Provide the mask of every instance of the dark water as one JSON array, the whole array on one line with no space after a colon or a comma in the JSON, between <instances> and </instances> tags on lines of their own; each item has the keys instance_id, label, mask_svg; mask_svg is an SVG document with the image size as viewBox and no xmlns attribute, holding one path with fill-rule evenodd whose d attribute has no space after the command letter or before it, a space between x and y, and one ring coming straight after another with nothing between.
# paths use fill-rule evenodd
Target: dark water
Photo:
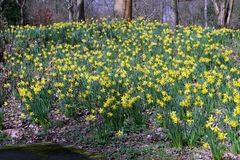
<instances>
[{"instance_id":1,"label":"dark water","mask_svg":"<svg viewBox=\"0 0 240 160\"><path fill-rule=\"evenodd\" d=\"M64 147L59 145L46 144L48 145L38 144L40 145L30 145L20 146L14 147L16 146L7 147L0 149L0 160L86 160L103 159L101 158L92 158L95 157L99 157L95 155L85 154L87 153L73 148L68 147Z\"/></svg>"}]
</instances>

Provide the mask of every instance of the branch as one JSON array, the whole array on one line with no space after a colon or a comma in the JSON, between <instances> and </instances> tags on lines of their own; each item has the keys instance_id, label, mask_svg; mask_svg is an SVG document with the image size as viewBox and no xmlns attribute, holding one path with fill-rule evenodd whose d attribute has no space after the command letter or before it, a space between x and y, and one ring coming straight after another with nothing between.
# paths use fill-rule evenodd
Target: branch
<instances>
[{"instance_id":1,"label":"branch","mask_svg":"<svg viewBox=\"0 0 240 160\"><path fill-rule=\"evenodd\" d=\"M105 1L107 0L104 0L104 2L108 9L109 9L109 6L107 2Z\"/></svg>"},{"instance_id":2,"label":"branch","mask_svg":"<svg viewBox=\"0 0 240 160\"><path fill-rule=\"evenodd\" d=\"M150 18L154 16L157 10L155 8L150 15L146 16L146 18Z\"/></svg>"},{"instance_id":3,"label":"branch","mask_svg":"<svg viewBox=\"0 0 240 160\"><path fill-rule=\"evenodd\" d=\"M26 0L23 0L22 3L22 8L25 4Z\"/></svg>"},{"instance_id":4,"label":"branch","mask_svg":"<svg viewBox=\"0 0 240 160\"><path fill-rule=\"evenodd\" d=\"M21 0L23 1L17 0L16 1L16 2L22 9L24 7L26 0Z\"/></svg>"},{"instance_id":5,"label":"branch","mask_svg":"<svg viewBox=\"0 0 240 160\"><path fill-rule=\"evenodd\" d=\"M72 0L65 0L65 3L64 4L68 10L69 10L73 8L73 4Z\"/></svg>"},{"instance_id":6,"label":"branch","mask_svg":"<svg viewBox=\"0 0 240 160\"><path fill-rule=\"evenodd\" d=\"M96 0L91 0L88 4L87 2L87 7L86 7L88 11L89 6Z\"/></svg>"},{"instance_id":7,"label":"branch","mask_svg":"<svg viewBox=\"0 0 240 160\"><path fill-rule=\"evenodd\" d=\"M214 6L214 7L216 14L217 15L218 15L220 11L219 12L219 7L217 1L215 0L211 0Z\"/></svg>"},{"instance_id":8,"label":"branch","mask_svg":"<svg viewBox=\"0 0 240 160\"><path fill-rule=\"evenodd\" d=\"M231 17L232 16L233 8L234 0L229 0L229 5L228 3L229 7L229 10L227 14L228 14L227 17L227 21L226 22L227 26L229 26Z\"/></svg>"}]
</instances>

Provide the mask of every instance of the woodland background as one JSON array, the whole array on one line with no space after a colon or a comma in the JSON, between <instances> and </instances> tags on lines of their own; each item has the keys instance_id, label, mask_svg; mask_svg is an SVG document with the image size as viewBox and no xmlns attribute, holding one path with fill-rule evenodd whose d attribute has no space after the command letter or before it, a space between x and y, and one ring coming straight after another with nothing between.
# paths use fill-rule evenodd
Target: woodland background
<instances>
[{"instance_id":1,"label":"woodland background","mask_svg":"<svg viewBox=\"0 0 240 160\"><path fill-rule=\"evenodd\" d=\"M121 0L78 0L0 0L0 10L1 20L4 20L11 24L15 25L20 24L38 25L42 24L44 25L53 23L58 22L72 21L76 21L84 18L88 19L91 18L98 19L104 17L116 17L115 3L122 4ZM213 27L218 27L218 16L214 7L214 2L219 5L220 10L221 3L233 3L232 7L232 11L230 23L227 27L236 28L240 28L240 0L130 0L131 4L131 18L135 18L140 16L148 19L155 20L164 21L164 14L172 14L165 10L168 4L171 8L172 3L177 2L178 20L178 24L183 25L192 25L190 24L200 25L204 26L207 20L207 25ZM207 7L207 15L204 16L204 7ZM79 19L79 12L82 12L83 17ZM82 6L78 7L80 2ZM225 6L225 9L228 9L227 6ZM129 0L126 0L127 4ZM225 14L228 14L226 10Z\"/></svg>"}]
</instances>

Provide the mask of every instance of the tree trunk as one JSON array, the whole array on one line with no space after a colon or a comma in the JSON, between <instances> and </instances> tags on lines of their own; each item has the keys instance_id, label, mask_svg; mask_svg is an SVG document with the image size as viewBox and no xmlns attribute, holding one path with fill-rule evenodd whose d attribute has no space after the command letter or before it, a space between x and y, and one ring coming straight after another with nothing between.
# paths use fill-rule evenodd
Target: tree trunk
<instances>
[{"instance_id":1,"label":"tree trunk","mask_svg":"<svg viewBox=\"0 0 240 160\"><path fill-rule=\"evenodd\" d=\"M228 3L228 9L227 13L226 26L229 27L230 26L230 22L232 15L233 10L234 0L229 0Z\"/></svg>"},{"instance_id":2,"label":"tree trunk","mask_svg":"<svg viewBox=\"0 0 240 160\"><path fill-rule=\"evenodd\" d=\"M115 0L114 9L115 17L118 18L124 18L130 20L132 19L132 0Z\"/></svg>"},{"instance_id":3,"label":"tree trunk","mask_svg":"<svg viewBox=\"0 0 240 160\"><path fill-rule=\"evenodd\" d=\"M23 6L21 6L20 11L21 18L21 22L20 22L22 26L24 23L24 13Z\"/></svg>"},{"instance_id":4,"label":"tree trunk","mask_svg":"<svg viewBox=\"0 0 240 160\"><path fill-rule=\"evenodd\" d=\"M74 7L74 3L73 0L65 0L64 6L65 5L68 11L69 18L69 22L73 22Z\"/></svg>"},{"instance_id":5,"label":"tree trunk","mask_svg":"<svg viewBox=\"0 0 240 160\"><path fill-rule=\"evenodd\" d=\"M163 4L164 4L163 7L163 23L167 23L173 28L177 25L178 25L179 20L178 17L178 1L176 0L165 0Z\"/></svg>"},{"instance_id":6,"label":"tree trunk","mask_svg":"<svg viewBox=\"0 0 240 160\"><path fill-rule=\"evenodd\" d=\"M234 0L224 0L222 1L212 0L213 6L214 4L215 13L217 17L218 21L218 26L221 27L227 27L225 26L229 27L233 9Z\"/></svg>"},{"instance_id":7,"label":"tree trunk","mask_svg":"<svg viewBox=\"0 0 240 160\"><path fill-rule=\"evenodd\" d=\"M20 22L22 26L24 23L24 9L26 0L16 0L16 2L20 8L20 12L21 20Z\"/></svg>"},{"instance_id":8,"label":"tree trunk","mask_svg":"<svg viewBox=\"0 0 240 160\"><path fill-rule=\"evenodd\" d=\"M208 0L205 0L204 5L204 15L205 27L208 27L208 7L207 9L208 5Z\"/></svg>"},{"instance_id":9,"label":"tree trunk","mask_svg":"<svg viewBox=\"0 0 240 160\"><path fill-rule=\"evenodd\" d=\"M69 16L69 22L73 22L73 16L74 10L73 12L73 7L71 7L68 12Z\"/></svg>"},{"instance_id":10,"label":"tree trunk","mask_svg":"<svg viewBox=\"0 0 240 160\"><path fill-rule=\"evenodd\" d=\"M220 3L219 13L218 18L218 25L221 27L225 27L225 22L226 8L226 4L225 6L226 1L224 1Z\"/></svg>"},{"instance_id":11,"label":"tree trunk","mask_svg":"<svg viewBox=\"0 0 240 160\"><path fill-rule=\"evenodd\" d=\"M84 0L77 0L77 19L78 21L85 20L85 16L84 13L85 15L84 6Z\"/></svg>"},{"instance_id":12,"label":"tree trunk","mask_svg":"<svg viewBox=\"0 0 240 160\"><path fill-rule=\"evenodd\" d=\"M125 13L125 7L126 3L125 0L115 0L114 9L115 17L118 18L123 18Z\"/></svg>"},{"instance_id":13,"label":"tree trunk","mask_svg":"<svg viewBox=\"0 0 240 160\"><path fill-rule=\"evenodd\" d=\"M175 13L174 13L176 18L175 19L175 24L178 25L179 23L179 19L178 6L178 0L174 0L173 7Z\"/></svg>"},{"instance_id":14,"label":"tree trunk","mask_svg":"<svg viewBox=\"0 0 240 160\"><path fill-rule=\"evenodd\" d=\"M130 20L132 19L132 0L126 0L125 9L125 15L124 13L125 19Z\"/></svg>"}]
</instances>

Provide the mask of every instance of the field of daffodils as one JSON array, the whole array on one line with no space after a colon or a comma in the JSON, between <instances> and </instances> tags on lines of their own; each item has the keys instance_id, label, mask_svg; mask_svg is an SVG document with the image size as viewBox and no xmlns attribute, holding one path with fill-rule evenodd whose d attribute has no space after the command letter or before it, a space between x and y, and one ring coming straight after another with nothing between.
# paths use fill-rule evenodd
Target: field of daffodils
<instances>
[{"instance_id":1,"label":"field of daffodils","mask_svg":"<svg viewBox=\"0 0 240 160\"><path fill-rule=\"evenodd\" d=\"M211 151L214 159L219 160L226 151L240 155L240 74L239 56L223 44L234 36L240 38L240 31L227 29L214 29L197 26L182 27L178 26L174 31L168 25L155 21L148 21L140 18L129 22L125 21L101 19L92 21L68 23L58 23L48 26L35 27L31 26L12 26L5 31L6 39L13 44L11 51L4 51L5 62L4 71L9 75L2 91L10 89L12 95L22 103L21 119L28 119L32 122L47 126L52 120L47 116L53 106L57 106L56 112L64 113L68 118L80 112L85 120L95 125L95 129L102 135L114 132L118 137L124 134L123 126L127 120L131 119L136 127L148 126L150 116L154 121L156 126L165 128L172 147L181 148L185 146L203 146Z\"/></svg>"}]
</instances>

